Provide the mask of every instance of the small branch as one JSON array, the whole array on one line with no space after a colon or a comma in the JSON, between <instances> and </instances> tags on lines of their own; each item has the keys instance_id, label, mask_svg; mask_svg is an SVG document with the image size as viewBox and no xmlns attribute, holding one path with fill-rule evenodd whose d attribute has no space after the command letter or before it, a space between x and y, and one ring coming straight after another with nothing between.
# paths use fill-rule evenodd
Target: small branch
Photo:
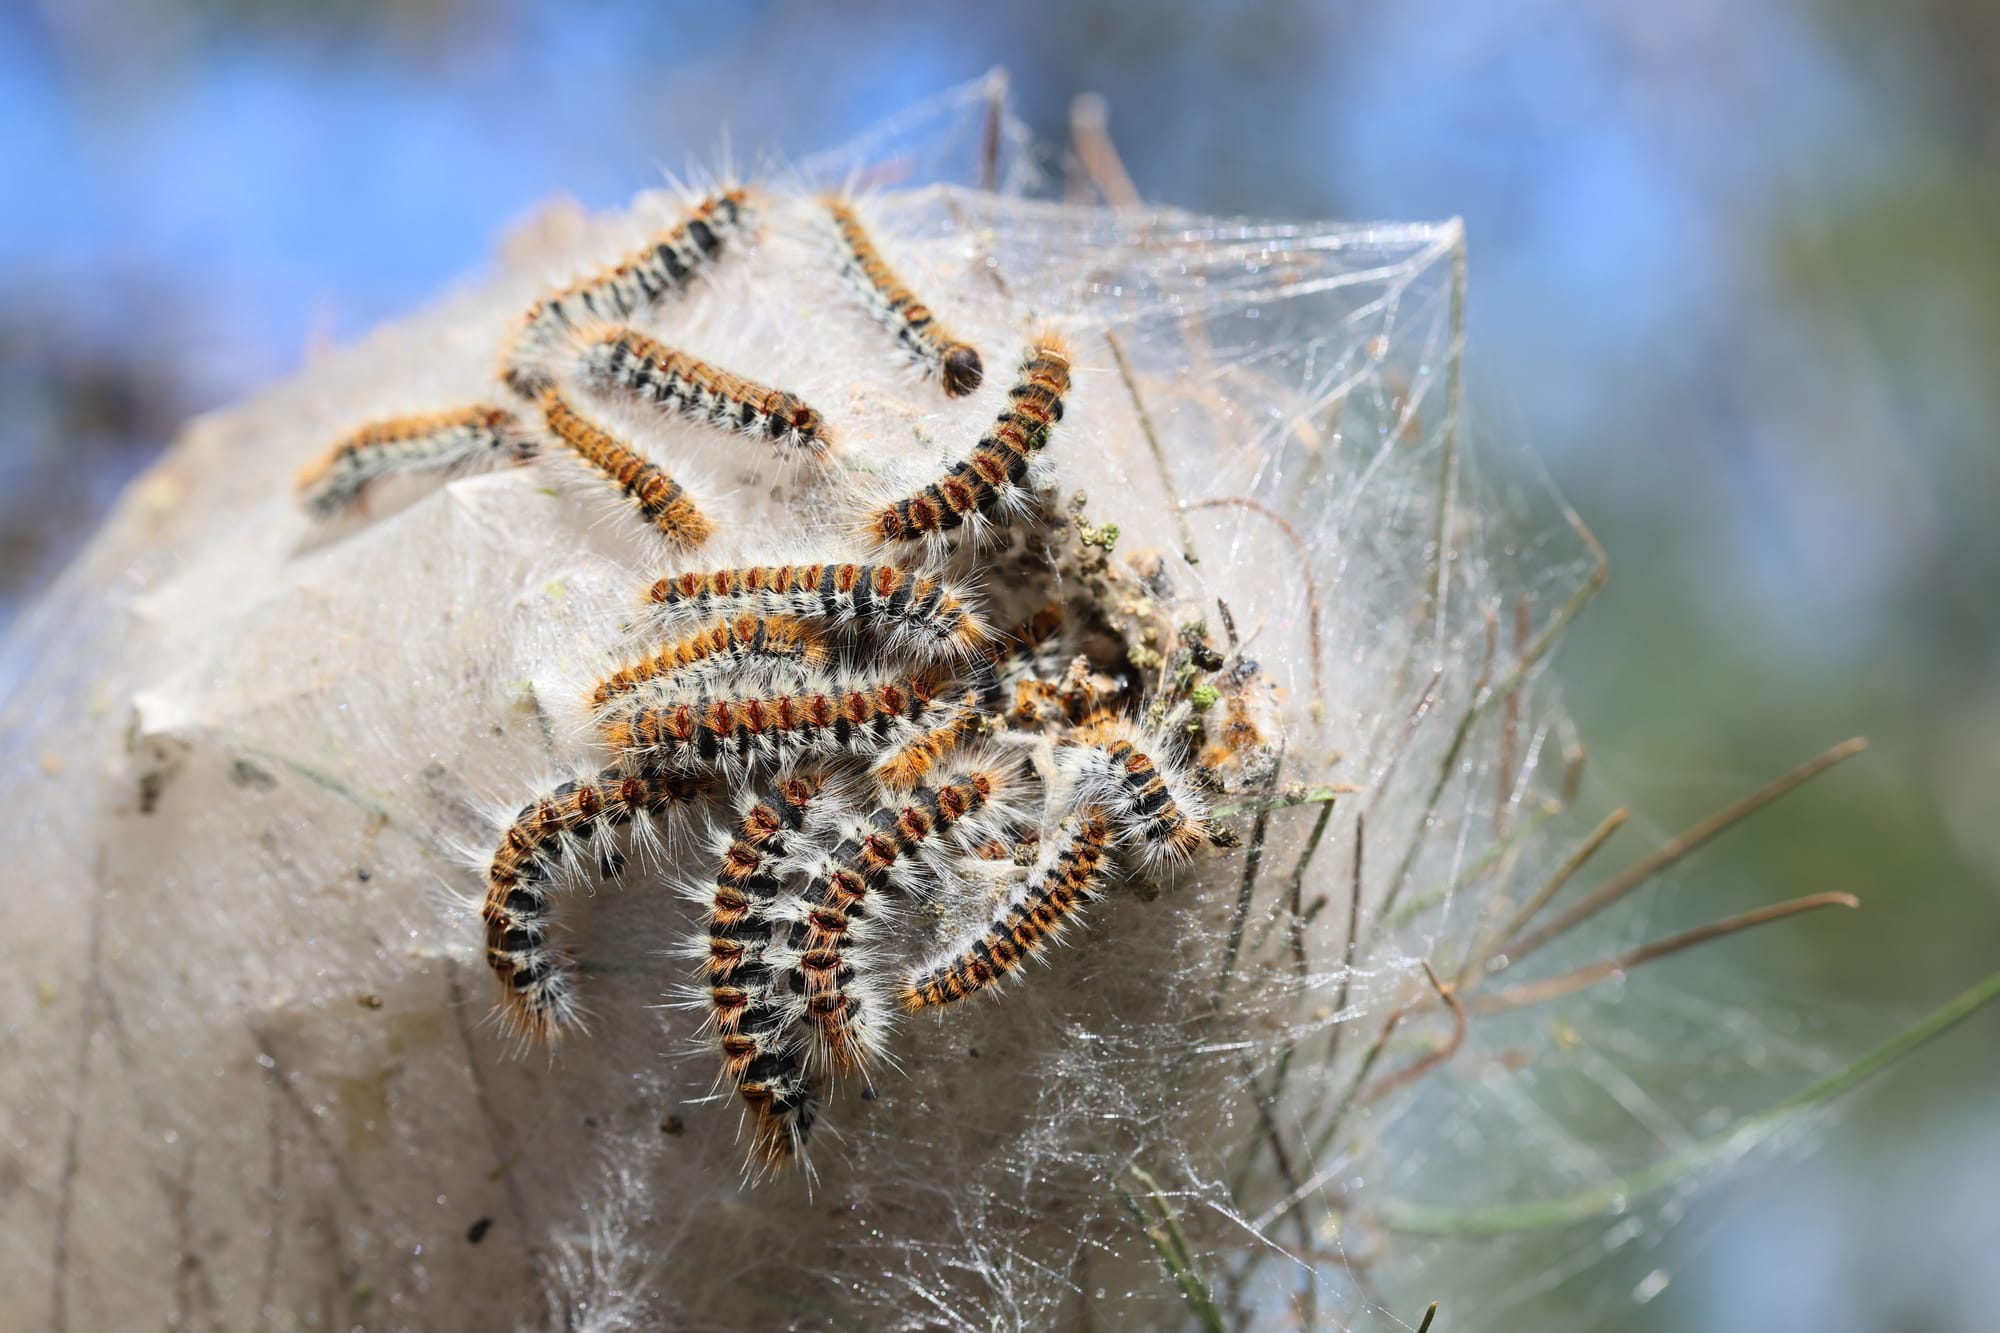
<instances>
[{"instance_id":1,"label":"small branch","mask_svg":"<svg viewBox=\"0 0 2000 1333\"><path fill-rule=\"evenodd\" d=\"M1108 131L1108 103L1100 94L1084 93L1075 97L1070 104L1070 129L1074 150L1091 182L1106 201L1115 209L1133 209L1143 206L1141 196L1126 171Z\"/></svg>"},{"instance_id":2,"label":"small branch","mask_svg":"<svg viewBox=\"0 0 2000 1333\"><path fill-rule=\"evenodd\" d=\"M1532 933L1501 947L1515 962L1562 935L1645 884L1650 879L1738 823L1806 783L1815 776L1867 747L1865 738L1854 738L1835 746L1754 793L1693 826Z\"/></svg>"},{"instance_id":3,"label":"small branch","mask_svg":"<svg viewBox=\"0 0 2000 1333\"><path fill-rule=\"evenodd\" d=\"M1239 955L1255 890L1267 837L1269 815L1272 807L1268 804L1257 813L1248 847L1242 881L1227 941L1224 960L1215 985L1214 998L1218 1003L1227 989ZM1283 762L1282 752L1266 784L1266 794L1274 787Z\"/></svg>"},{"instance_id":4,"label":"small branch","mask_svg":"<svg viewBox=\"0 0 2000 1333\"><path fill-rule=\"evenodd\" d=\"M1528 675L1573 620L1608 580L1608 559L1598 539L1577 514L1565 508L1566 517L1593 555L1593 570L1523 652L1508 678L1496 688L1477 693L1461 718L1422 809L1417 828L1390 883L1390 887L1379 910L1379 917L1386 920L1406 885L1431 817L1454 771L1475 724L1497 695L1503 697Z\"/></svg>"},{"instance_id":5,"label":"small branch","mask_svg":"<svg viewBox=\"0 0 2000 1333\"><path fill-rule=\"evenodd\" d=\"M1365 814L1357 814L1352 862L1349 913L1343 953L1343 968L1333 1011L1335 1019L1329 1038L1325 1062L1330 1069L1337 1058L1346 1024L1340 1018L1348 1003L1357 958L1363 888L1363 862L1365 834Z\"/></svg>"},{"instance_id":6,"label":"small branch","mask_svg":"<svg viewBox=\"0 0 2000 1333\"><path fill-rule=\"evenodd\" d=\"M1198 560L1188 526L1182 512L1186 507L1181 500L1178 487L1122 345L1114 332L1106 330L1105 339L1112 352L1167 496L1170 510L1174 513L1185 559L1190 564L1197 564Z\"/></svg>"},{"instance_id":7,"label":"small branch","mask_svg":"<svg viewBox=\"0 0 2000 1333\"><path fill-rule=\"evenodd\" d=\"M1158 1182L1135 1163L1127 1166L1126 1171L1146 1192L1158 1211L1157 1217L1151 1216L1135 1197L1120 1191L1120 1196L1141 1227L1203 1329L1212 1333L1225 1333L1226 1325L1205 1284L1194 1267L1191 1251L1174 1211L1164 1197Z\"/></svg>"},{"instance_id":8,"label":"small branch","mask_svg":"<svg viewBox=\"0 0 2000 1333\"><path fill-rule=\"evenodd\" d=\"M989 193L998 190L998 166L1005 115L1005 106L1009 83L1008 73L1003 69L996 68L989 73L986 87L987 111L981 148L981 188Z\"/></svg>"},{"instance_id":9,"label":"small branch","mask_svg":"<svg viewBox=\"0 0 2000 1333\"><path fill-rule=\"evenodd\" d=\"M1608 980L1642 964L1675 954L1755 927L1825 907L1838 906L1854 909L1861 905L1858 899L1846 893L1829 892L1806 896L1723 919L1624 953L1619 956L1544 980L1508 989L1474 1001L1474 1010L1484 1015L1551 1000Z\"/></svg>"},{"instance_id":10,"label":"small branch","mask_svg":"<svg viewBox=\"0 0 2000 1333\"><path fill-rule=\"evenodd\" d=\"M1467 1015L1453 988L1444 984L1428 962L1423 962L1423 970L1435 993L1451 1014L1453 1025L1452 1033L1445 1043L1429 1054L1392 1074L1386 1076L1364 1092L1361 1098L1362 1102L1374 1102L1430 1073L1448 1061L1463 1044L1467 1031Z\"/></svg>"},{"instance_id":11,"label":"small branch","mask_svg":"<svg viewBox=\"0 0 2000 1333\"><path fill-rule=\"evenodd\" d=\"M1563 1226L1630 1211L1636 1200L1679 1182L1714 1163L1740 1157L1796 1116L1823 1107L1947 1032L2000 997L2000 972L1996 972L1847 1066L1785 1100L1655 1165L1567 1197L1520 1204L1468 1209L1392 1203L1379 1214L1380 1224L1402 1234L1442 1236L1493 1236Z\"/></svg>"},{"instance_id":12,"label":"small branch","mask_svg":"<svg viewBox=\"0 0 2000 1333\"><path fill-rule=\"evenodd\" d=\"M1303 805L1331 805L1339 796L1358 793L1362 788L1346 783L1296 786L1267 801L1256 803L1241 803L1220 807L1213 811L1211 817L1216 820L1235 818L1248 814L1263 814Z\"/></svg>"},{"instance_id":13,"label":"small branch","mask_svg":"<svg viewBox=\"0 0 2000 1333\"><path fill-rule=\"evenodd\" d=\"M1479 949L1468 959L1459 979L1460 986L1476 983L1488 960L1496 955L1504 944L1524 930L1563 887L1629 819L1629 809L1620 808L1609 815L1594 829L1519 910L1503 929L1492 936L1488 945Z\"/></svg>"}]
</instances>

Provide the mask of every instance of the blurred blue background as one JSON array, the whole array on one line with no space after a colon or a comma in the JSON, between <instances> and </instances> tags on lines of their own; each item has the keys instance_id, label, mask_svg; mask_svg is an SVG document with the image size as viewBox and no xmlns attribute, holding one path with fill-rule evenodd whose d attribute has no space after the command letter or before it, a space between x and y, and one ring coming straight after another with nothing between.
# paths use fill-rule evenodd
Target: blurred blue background
<instances>
[{"instance_id":1,"label":"blurred blue background","mask_svg":"<svg viewBox=\"0 0 2000 1333\"><path fill-rule=\"evenodd\" d=\"M1867 910L1762 936L1754 955L1774 987L1903 1016L1944 998L2000 962L2000 376L2000 9L1985 0L1786 0L1595 6L1568 0L1365 4L1080 3L966 7L473 3L449 0L17 0L0 11L0 618L31 600L187 414L221 405L416 304L483 259L501 231L559 193L606 207L731 141L804 153L996 64L1010 68L1019 110L1042 137L1061 142L1075 94L1102 92L1129 171L1146 198L1230 214L1467 219L1471 243L1470 389L1486 431L1528 441L1610 549L1614 582L1562 648L1562 672L1601 780L1664 827L1679 827L1848 733L1873 735L1870 753L1731 838L1684 891L1717 913L1799 892L1850 889ZM1619 1325L1641 1330L1989 1330L2000 1325L2000 1016L1985 1015L1857 1098L1817 1156L1762 1172L1701 1206L1673 1281Z\"/></svg>"}]
</instances>

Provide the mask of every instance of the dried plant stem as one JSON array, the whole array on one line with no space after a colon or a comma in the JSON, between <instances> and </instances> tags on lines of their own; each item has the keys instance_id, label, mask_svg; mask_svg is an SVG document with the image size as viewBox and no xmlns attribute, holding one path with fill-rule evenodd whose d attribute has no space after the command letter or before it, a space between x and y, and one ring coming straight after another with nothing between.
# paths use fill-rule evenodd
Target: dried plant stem
<instances>
[{"instance_id":1,"label":"dried plant stem","mask_svg":"<svg viewBox=\"0 0 2000 1333\"><path fill-rule=\"evenodd\" d=\"M1439 999L1450 1013L1453 1024L1451 1034L1442 1045L1404 1068L1384 1077L1361 1094L1362 1102L1374 1102L1439 1068L1454 1055L1463 1044L1467 1031L1466 1011L1451 987L1444 984L1429 963L1425 961L1423 968L1426 977Z\"/></svg>"},{"instance_id":2,"label":"dried plant stem","mask_svg":"<svg viewBox=\"0 0 2000 1333\"><path fill-rule=\"evenodd\" d=\"M1159 1184L1150 1174L1134 1163L1125 1168L1158 1212L1149 1212L1134 1195L1120 1191L1120 1197L1141 1227L1203 1329L1222 1333L1227 1327L1204 1282L1196 1270L1191 1252L1175 1211L1165 1198Z\"/></svg>"},{"instance_id":3,"label":"dried plant stem","mask_svg":"<svg viewBox=\"0 0 2000 1333\"><path fill-rule=\"evenodd\" d=\"M1644 963L1675 954L1765 924L1826 907L1859 908L1860 900L1846 893L1828 892L1806 896L1732 916L1627 952L1610 959L1536 982L1520 985L1474 1001L1473 1010L1480 1014L1500 1012L1557 998L1608 980Z\"/></svg>"},{"instance_id":4,"label":"dried plant stem","mask_svg":"<svg viewBox=\"0 0 2000 1333\"><path fill-rule=\"evenodd\" d=\"M1361 911L1364 880L1365 814L1357 813L1351 867L1349 909L1343 949L1343 966L1334 1006L1334 1022L1327 1045L1326 1062L1330 1068L1337 1059L1346 1025L1340 1018L1348 1003L1358 954Z\"/></svg>"},{"instance_id":5,"label":"dried plant stem","mask_svg":"<svg viewBox=\"0 0 2000 1333\"><path fill-rule=\"evenodd\" d=\"M1198 564L1198 559L1183 512L1185 508L1180 496L1178 487L1122 344L1114 332L1106 329L1105 340L1113 355L1169 501L1169 510L1174 513L1184 558L1190 564Z\"/></svg>"},{"instance_id":6,"label":"dried plant stem","mask_svg":"<svg viewBox=\"0 0 2000 1333\"><path fill-rule=\"evenodd\" d=\"M1268 505L1249 497L1230 496L1176 503L1175 509L1185 539L1186 531L1184 514L1190 511L1221 507L1242 508L1259 514L1279 528L1293 548L1297 557L1296 569L1301 572L1307 596L1309 646L1315 703L1324 699L1322 636L1321 632L1322 598L1312 573L1309 550L1302 536L1292 523Z\"/></svg>"},{"instance_id":7,"label":"dried plant stem","mask_svg":"<svg viewBox=\"0 0 2000 1333\"><path fill-rule=\"evenodd\" d=\"M1647 881L1738 823L1806 783L1820 773L1866 748L1866 738L1854 738L1835 746L1759 790L1693 826L1528 935L1502 945L1510 960L1515 962L1562 935L1643 885Z\"/></svg>"},{"instance_id":8,"label":"dried plant stem","mask_svg":"<svg viewBox=\"0 0 2000 1333\"><path fill-rule=\"evenodd\" d=\"M1228 935L1224 958L1214 987L1214 999L1219 1003L1229 985L1240 951L1261 868L1262 858L1267 838L1270 809L1268 804L1257 813L1247 851L1243 876ZM1274 788L1284 760L1281 755L1266 784L1266 796Z\"/></svg>"},{"instance_id":9,"label":"dried plant stem","mask_svg":"<svg viewBox=\"0 0 2000 1333\"><path fill-rule=\"evenodd\" d=\"M1488 962L1504 944L1525 929L1548 903L1629 819L1629 809L1621 807L1610 814L1582 840L1574 851L1521 907L1503 929L1489 937L1486 943L1472 952L1460 974L1458 983L1461 988L1476 981Z\"/></svg>"},{"instance_id":10,"label":"dried plant stem","mask_svg":"<svg viewBox=\"0 0 2000 1333\"><path fill-rule=\"evenodd\" d=\"M1563 812L1563 806L1547 805L1538 810L1534 818L1512 831L1507 838L1496 842L1449 881L1426 889L1403 903L1395 915L1383 923L1383 928L1391 930L1400 929L1452 896L1479 881L1511 852L1523 844L1547 822Z\"/></svg>"},{"instance_id":11,"label":"dried plant stem","mask_svg":"<svg viewBox=\"0 0 2000 1333\"><path fill-rule=\"evenodd\" d=\"M1332 1143L1394 1031L1408 1010L1407 1006L1391 1012L1374 1041L1364 1055L1328 1122L1312 1145L1312 1159L1320 1160Z\"/></svg>"},{"instance_id":12,"label":"dried plant stem","mask_svg":"<svg viewBox=\"0 0 2000 1333\"><path fill-rule=\"evenodd\" d=\"M1239 803L1217 808L1212 813L1212 818L1219 820L1234 818L1247 814L1264 814L1293 807L1312 804L1329 805L1340 796L1357 793L1362 788L1346 783L1296 786L1266 801L1254 803Z\"/></svg>"},{"instance_id":13,"label":"dried plant stem","mask_svg":"<svg viewBox=\"0 0 2000 1333\"><path fill-rule=\"evenodd\" d=\"M1798 1116L1821 1108L1926 1045L2000 997L2000 972L1996 972L1853 1062L1802 1091L1655 1165L1570 1196L1522 1204L1470 1209L1391 1203L1376 1218L1386 1228L1397 1233L1442 1236L1489 1236L1575 1224L1629 1209L1636 1200L1690 1177L1710 1165L1738 1158Z\"/></svg>"},{"instance_id":14,"label":"dried plant stem","mask_svg":"<svg viewBox=\"0 0 2000 1333\"><path fill-rule=\"evenodd\" d=\"M1408 881L1430 823L1430 818L1450 780L1477 721L1496 698L1503 698L1518 686L1608 579L1608 559L1594 534L1574 511L1566 510L1567 519L1592 552L1594 561L1592 571L1525 649L1507 679L1476 694L1462 716L1422 807L1417 827L1390 882L1390 887L1378 911L1378 919L1388 919Z\"/></svg>"},{"instance_id":15,"label":"dried plant stem","mask_svg":"<svg viewBox=\"0 0 2000 1333\"><path fill-rule=\"evenodd\" d=\"M1127 173L1108 131L1108 106L1101 94L1085 93L1072 98L1069 117L1073 148L1091 183L1114 209L1131 209L1142 206L1141 196Z\"/></svg>"}]
</instances>

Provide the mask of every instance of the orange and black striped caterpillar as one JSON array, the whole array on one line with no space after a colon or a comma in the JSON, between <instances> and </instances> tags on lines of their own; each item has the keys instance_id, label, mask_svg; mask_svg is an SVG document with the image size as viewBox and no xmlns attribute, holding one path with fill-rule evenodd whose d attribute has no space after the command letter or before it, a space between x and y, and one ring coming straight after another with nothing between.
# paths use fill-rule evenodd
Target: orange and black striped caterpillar
<instances>
[{"instance_id":1,"label":"orange and black striped caterpillar","mask_svg":"<svg viewBox=\"0 0 2000 1333\"><path fill-rule=\"evenodd\" d=\"M642 589L633 640L605 655L606 670L565 697L594 756L580 776L542 791L503 821L485 863L480 936L504 1019L524 1042L551 1041L582 1025L577 969L556 910L559 891L587 881L669 875L695 903L683 950L694 972L681 988L711 1069L744 1109L753 1171L803 1163L834 1087L887 1065L906 1014L989 993L1078 926L1084 908L1131 870L1168 871L1223 839L1206 801L1208 777L1263 740L1240 662L1215 726L1195 718L1186 689L1207 667L1170 675L1175 698L1148 698L1128 648L1090 619L1067 641L1059 601L999 630L1065 586L1050 569L1010 565L984 588L950 540L1013 519L1036 521L1049 444L1069 408L1073 351L1053 330L1032 338L1002 412L938 479L867 514L863 536L880 554L864 561L838 550L793 563L689 562L691 552L734 543L727 491L691 496L651 414L617 410L629 399L817 455L834 439L834 423L796 396L751 379L760 366L708 366L633 321L669 322L722 289L693 281L759 225L783 225L785 203L730 190L703 200L641 252L539 298L510 332L501 376L533 409L481 406L383 421L336 442L301 480L301 498L317 517L353 509L370 484L389 473L446 474L488 461L571 459L619 495L641 528L664 539L675 565ZM848 205L814 198L796 208L835 225L845 272L897 339L957 398L979 387L981 361L896 279ZM830 509L865 509L836 467L772 480L800 502L793 550L840 528ZM956 938L930 938L925 922L964 923ZM737 473L761 484L773 469L745 462ZM700 836L718 807L728 811L727 828Z\"/></svg>"},{"instance_id":2,"label":"orange and black striped caterpillar","mask_svg":"<svg viewBox=\"0 0 2000 1333\"><path fill-rule=\"evenodd\" d=\"M1008 406L965 458L954 463L942 476L910 495L876 508L866 520L867 536L884 545L922 540L937 541L968 525L976 534L984 525L1005 520L1031 506L1032 493L1031 473L1055 426L1062 420L1070 387L1072 355L1065 341L1051 331L1037 337L1021 364L1016 384L1010 389Z\"/></svg>"},{"instance_id":3,"label":"orange and black striped caterpillar","mask_svg":"<svg viewBox=\"0 0 2000 1333\"><path fill-rule=\"evenodd\" d=\"M852 206L835 196L821 199L834 232L844 276L848 277L876 321L889 331L926 374L938 378L947 396L960 397L977 390L983 379L983 365L978 351L948 331L928 307L917 299L887 265Z\"/></svg>"}]
</instances>

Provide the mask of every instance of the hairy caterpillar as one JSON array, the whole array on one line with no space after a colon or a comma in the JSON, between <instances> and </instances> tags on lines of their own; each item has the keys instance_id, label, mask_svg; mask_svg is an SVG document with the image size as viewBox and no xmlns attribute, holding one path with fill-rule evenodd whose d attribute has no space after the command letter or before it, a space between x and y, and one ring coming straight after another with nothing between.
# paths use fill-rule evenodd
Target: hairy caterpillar
<instances>
[{"instance_id":1,"label":"hairy caterpillar","mask_svg":"<svg viewBox=\"0 0 2000 1333\"><path fill-rule=\"evenodd\" d=\"M819 674L794 691L735 695L711 689L655 697L642 693L634 705L609 719L602 728L602 738L618 752L680 772L778 763L805 756L874 756L905 742L912 735L934 726L958 700L938 697L936 681L921 674L893 678Z\"/></svg>"},{"instance_id":2,"label":"hairy caterpillar","mask_svg":"<svg viewBox=\"0 0 2000 1333\"><path fill-rule=\"evenodd\" d=\"M781 664L816 671L828 666L832 654L825 637L810 624L792 617L743 614L710 622L616 669L593 686L587 703L599 712L651 681L669 678L697 668L742 669Z\"/></svg>"},{"instance_id":3,"label":"hairy caterpillar","mask_svg":"<svg viewBox=\"0 0 2000 1333\"><path fill-rule=\"evenodd\" d=\"M870 977L873 960L850 947L866 927L873 895L893 877L909 854L936 837L967 832L967 821L991 806L1005 779L996 772L976 771L937 787L919 787L900 802L887 802L851 827L820 865L806 891L780 912L791 924L783 963L810 1046L814 1066L844 1072L858 1068L879 1051L882 1029L873 1020Z\"/></svg>"},{"instance_id":4,"label":"hairy caterpillar","mask_svg":"<svg viewBox=\"0 0 2000 1333\"><path fill-rule=\"evenodd\" d=\"M1032 465L1062 416L1070 382L1070 352L1062 339L1050 331L1039 336L1021 363L1018 380L1010 392L1009 405L966 458L954 463L943 476L911 495L878 508L867 518L865 531L875 541L886 544L924 539L940 540L963 525L979 525L1020 510L1030 502L1028 481Z\"/></svg>"},{"instance_id":5,"label":"hairy caterpillar","mask_svg":"<svg viewBox=\"0 0 2000 1333\"><path fill-rule=\"evenodd\" d=\"M671 620L739 609L864 625L887 633L891 651L910 651L929 656L964 656L985 644L988 630L970 606L970 592L940 576L886 564L813 563L730 568L678 574L656 580L644 593L645 606L656 618Z\"/></svg>"},{"instance_id":6,"label":"hairy caterpillar","mask_svg":"<svg viewBox=\"0 0 2000 1333\"><path fill-rule=\"evenodd\" d=\"M838 197L824 196L821 201L830 219L844 271L876 321L893 334L926 374L937 377L948 396L959 397L975 391L983 380L983 367L978 351L946 330L928 307L920 303L887 265L852 207Z\"/></svg>"},{"instance_id":7,"label":"hairy caterpillar","mask_svg":"<svg viewBox=\"0 0 2000 1333\"><path fill-rule=\"evenodd\" d=\"M609 767L590 777L565 782L523 807L505 830L487 865L483 909L487 959L500 985L502 1015L517 1032L529 1039L553 1039L577 1019L570 964L547 941L549 897L558 880L577 858L577 852L608 830L644 816L677 812L705 797L707 784L693 778Z\"/></svg>"},{"instance_id":8,"label":"hairy caterpillar","mask_svg":"<svg viewBox=\"0 0 2000 1333\"><path fill-rule=\"evenodd\" d=\"M589 329L580 335L580 362L586 379L601 389L616 389L694 420L761 437L814 454L824 453L831 438L822 415L791 393L763 385L710 364L631 329L605 326Z\"/></svg>"},{"instance_id":9,"label":"hairy caterpillar","mask_svg":"<svg viewBox=\"0 0 2000 1333\"><path fill-rule=\"evenodd\" d=\"M572 453L613 484L633 503L641 516L673 546L691 550L707 540L713 527L673 477L599 426L578 414L553 388L543 391L540 401L549 428Z\"/></svg>"},{"instance_id":10,"label":"hairy caterpillar","mask_svg":"<svg viewBox=\"0 0 2000 1333\"><path fill-rule=\"evenodd\" d=\"M1000 982L1062 934L1087 902L1098 895L1115 839L1112 822L1103 807L1087 806L1061 824L1056 835L1045 842L1039 862L1027 883L1010 895L983 932L958 945L947 954L907 973L898 989L899 998L907 1010L951 1004Z\"/></svg>"},{"instance_id":11,"label":"hairy caterpillar","mask_svg":"<svg viewBox=\"0 0 2000 1333\"><path fill-rule=\"evenodd\" d=\"M301 502L314 517L326 520L357 502L373 483L392 474L415 473L449 474L497 460L523 462L537 455L537 443L510 411L486 405L475 405L451 411L403 416L368 423L343 437L299 473L297 488Z\"/></svg>"},{"instance_id":12,"label":"hairy caterpillar","mask_svg":"<svg viewBox=\"0 0 2000 1333\"><path fill-rule=\"evenodd\" d=\"M720 254L728 242L748 232L756 219L749 192L736 188L708 196L694 205L680 222L616 264L603 268L535 301L523 317L522 326L509 352L504 378L527 397L535 397L547 384L544 376L523 366L523 356L545 348L575 325L594 320L621 320L685 288L689 281Z\"/></svg>"},{"instance_id":13,"label":"hairy caterpillar","mask_svg":"<svg viewBox=\"0 0 2000 1333\"><path fill-rule=\"evenodd\" d=\"M742 811L735 834L720 848L721 864L705 900L705 935L693 947L706 980L701 997L721 1060L720 1076L733 1084L751 1119L752 1159L773 1168L797 1155L809 1134L816 1112L815 1093L787 1039L788 1006L774 991L774 971L766 955L775 929L768 908L784 887L777 867L791 839L799 834L826 784L819 775L797 775L776 781L771 797L749 803Z\"/></svg>"},{"instance_id":14,"label":"hairy caterpillar","mask_svg":"<svg viewBox=\"0 0 2000 1333\"><path fill-rule=\"evenodd\" d=\"M1115 823L1127 829L1144 858L1150 861L1186 862L1210 839L1205 805L1169 744L1152 740L1122 718L1108 718L1079 729L1062 759L1074 778L1079 800L1105 808Z\"/></svg>"}]
</instances>

